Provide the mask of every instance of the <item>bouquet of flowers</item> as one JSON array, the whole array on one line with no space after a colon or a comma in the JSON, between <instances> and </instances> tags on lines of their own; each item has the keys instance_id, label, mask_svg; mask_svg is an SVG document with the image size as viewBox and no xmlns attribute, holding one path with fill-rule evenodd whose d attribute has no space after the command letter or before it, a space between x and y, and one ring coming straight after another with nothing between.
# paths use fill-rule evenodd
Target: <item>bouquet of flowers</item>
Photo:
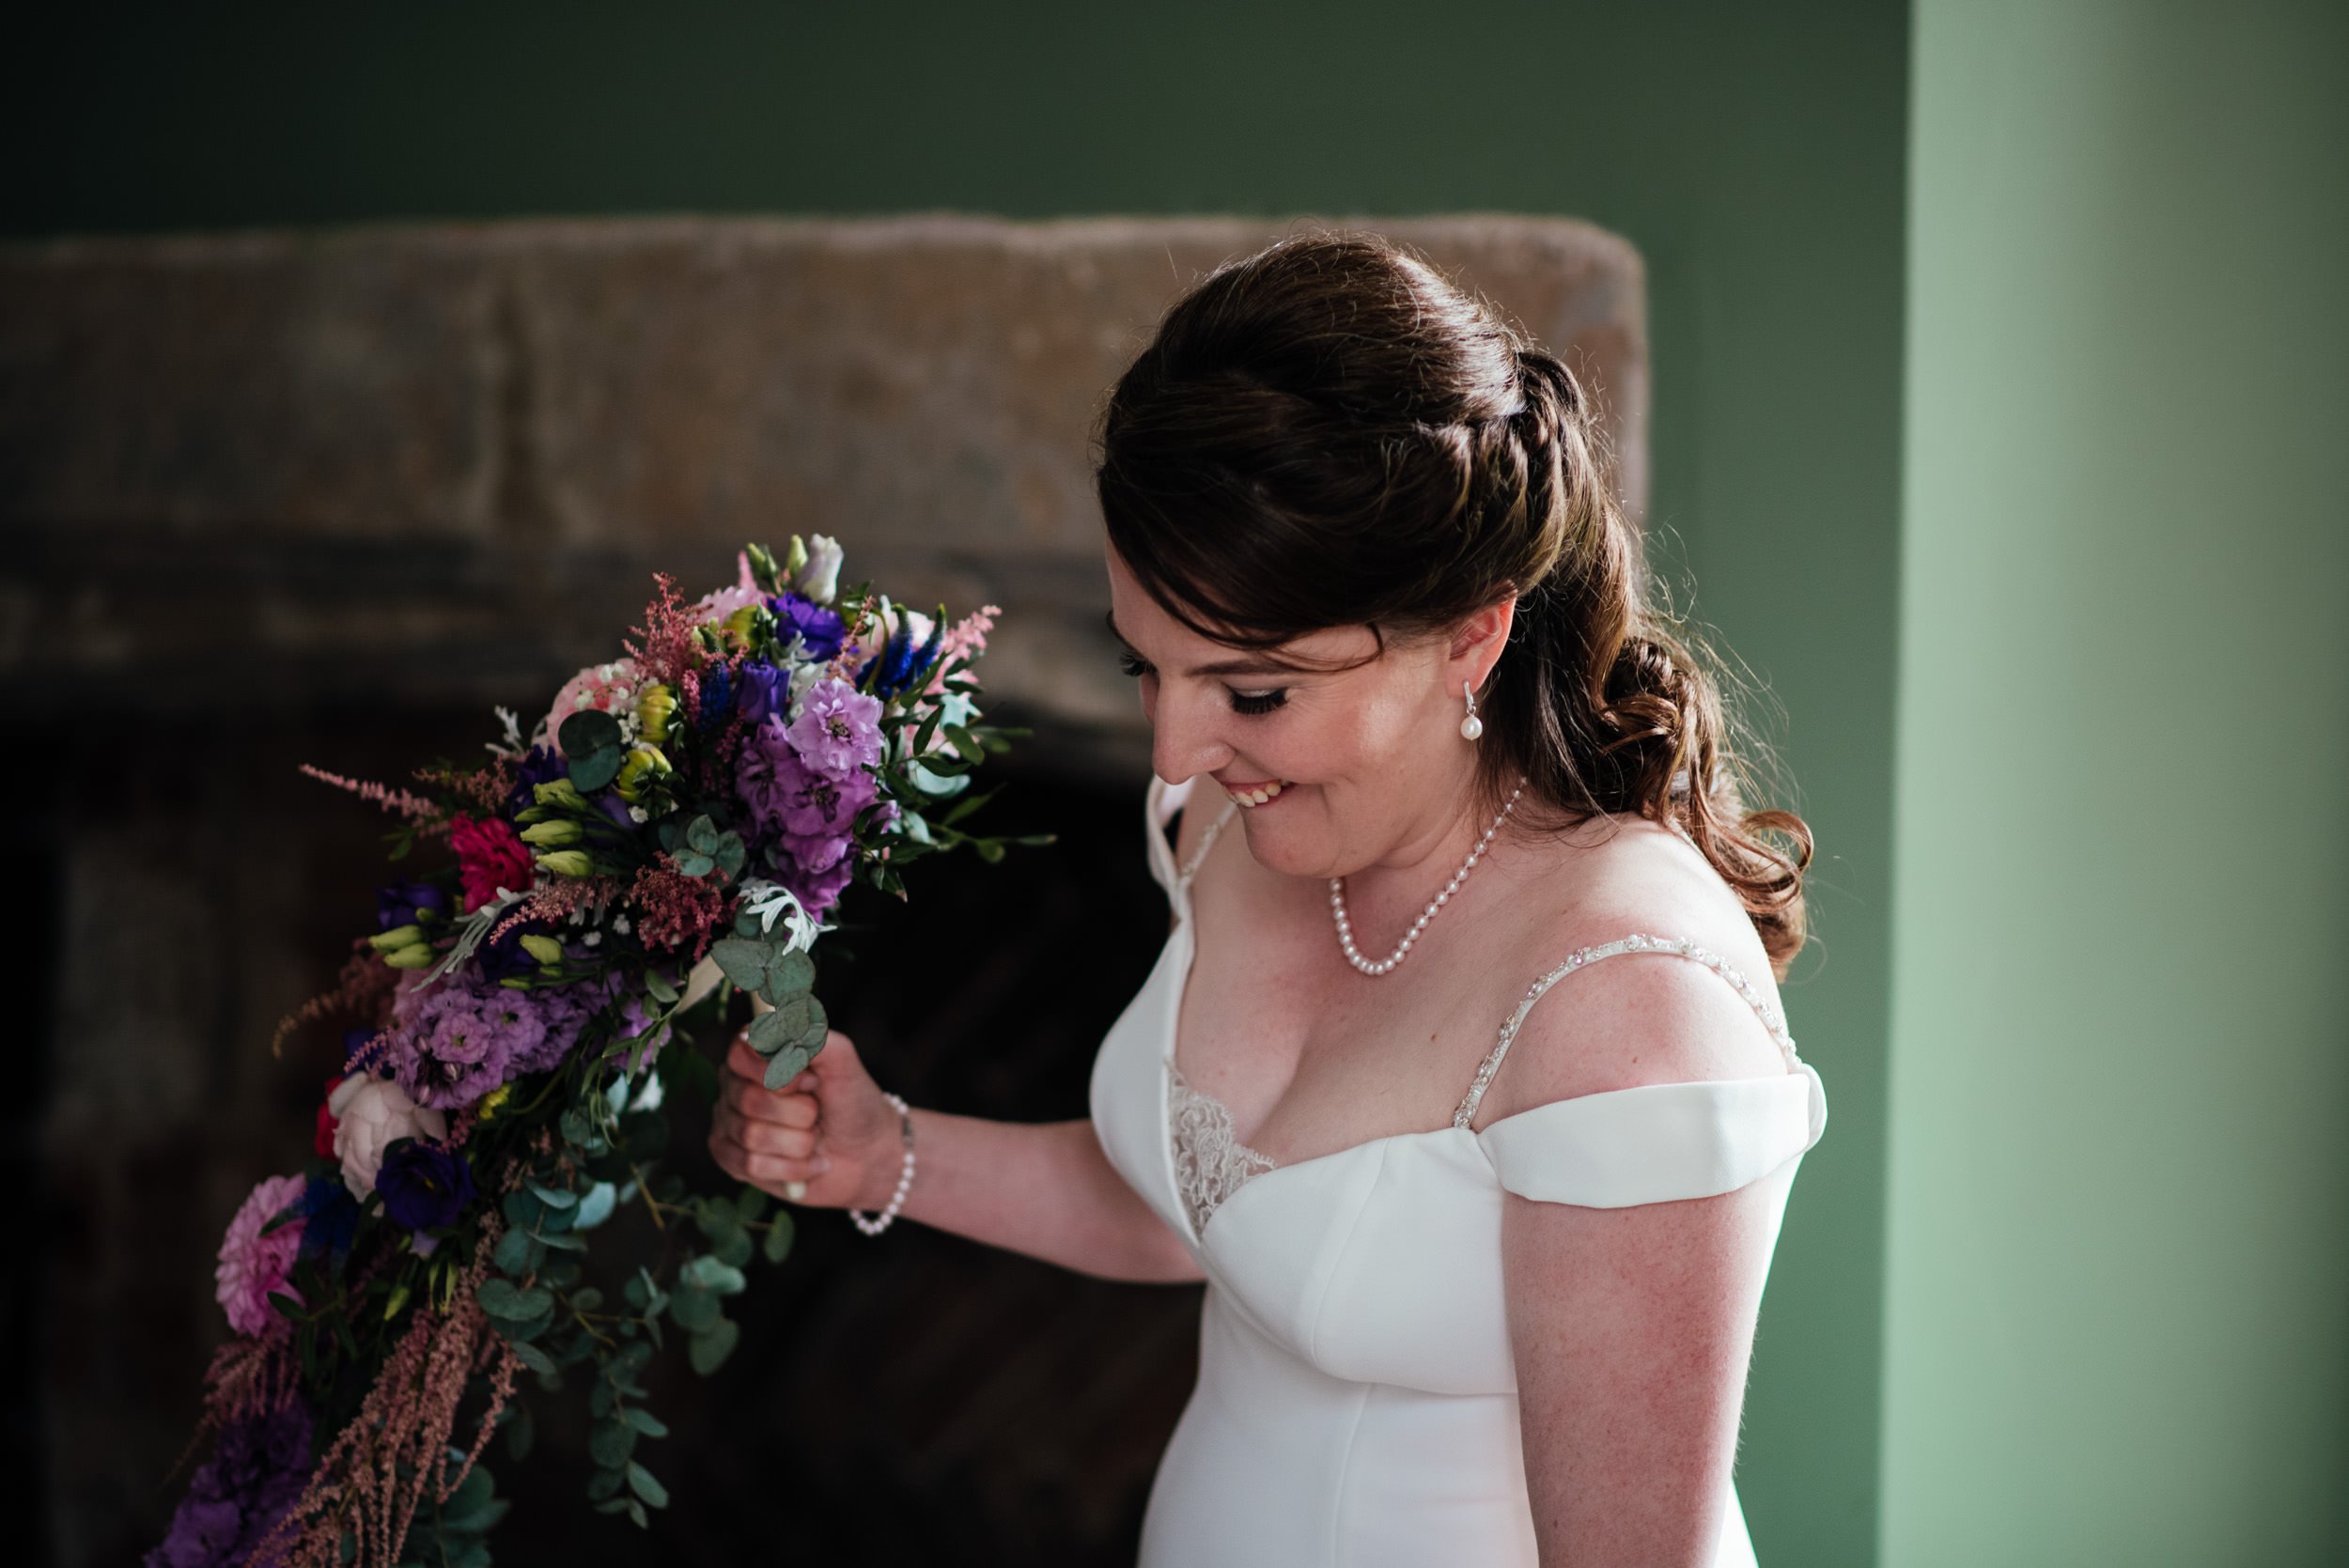
<instances>
[{"instance_id":1,"label":"bouquet of flowers","mask_svg":"<svg viewBox=\"0 0 2349 1568\"><path fill-rule=\"evenodd\" d=\"M217 1295L234 1333L207 1372L203 1437L217 1439L149 1564L487 1564L487 1533L505 1511L481 1459L496 1430L516 1460L532 1445L532 1416L514 1389L525 1371L548 1397L584 1383L595 1508L645 1525L666 1493L636 1451L664 1434L639 1376L673 1343L705 1376L725 1360L739 1333L723 1310L755 1254L779 1264L792 1244L792 1218L754 1189L702 1195L661 1167L669 1094L715 1092L716 1067L691 1041L742 992L754 998L750 1039L777 1088L807 1066L827 1035L810 953L846 886L856 880L902 896L906 862L954 846L1000 860L1005 841L968 834L972 768L1015 733L980 723L972 669L998 613L990 605L950 626L863 586L840 589L841 549L821 535L775 554L752 546L734 584L686 603L665 575L624 658L579 672L527 735L510 711L484 766L420 768L410 789L312 773L397 814L392 858L445 847L445 862L381 890L375 931L356 940L336 986L280 1026L341 1020L346 1062L319 1107L312 1165L258 1185L233 1219L220 1250ZM650 1224L605 1226L639 1209Z\"/></svg>"}]
</instances>

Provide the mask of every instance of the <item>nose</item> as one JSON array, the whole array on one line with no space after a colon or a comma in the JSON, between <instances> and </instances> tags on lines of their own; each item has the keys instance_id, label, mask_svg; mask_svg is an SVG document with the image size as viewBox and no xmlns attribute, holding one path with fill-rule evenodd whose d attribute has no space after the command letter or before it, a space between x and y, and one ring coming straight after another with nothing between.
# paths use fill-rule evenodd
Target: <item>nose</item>
<instances>
[{"instance_id":1,"label":"nose","mask_svg":"<svg viewBox=\"0 0 2349 1568\"><path fill-rule=\"evenodd\" d=\"M1159 779L1170 785L1228 765L1235 753L1220 736L1213 713L1200 696L1185 694L1162 688L1146 714L1152 725L1153 768Z\"/></svg>"}]
</instances>

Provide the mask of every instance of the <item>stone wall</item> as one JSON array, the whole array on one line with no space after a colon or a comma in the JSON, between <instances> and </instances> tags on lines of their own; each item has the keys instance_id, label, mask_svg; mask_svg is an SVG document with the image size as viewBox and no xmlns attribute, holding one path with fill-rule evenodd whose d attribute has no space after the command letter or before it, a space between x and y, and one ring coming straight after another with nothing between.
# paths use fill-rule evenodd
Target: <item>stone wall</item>
<instances>
[{"instance_id":1,"label":"stone wall","mask_svg":"<svg viewBox=\"0 0 2349 1568\"><path fill-rule=\"evenodd\" d=\"M843 537L855 567L920 599L1006 609L985 671L1001 713L1039 726L1022 767L1117 791L1096 828L1077 795L1051 796L1070 838L1020 907L1051 909L925 997L850 1011L907 1093L977 1114L1077 1114L1087 1051L1164 927L1142 877L1087 882L1089 861L1124 856L1147 740L1108 644L1087 446L1102 395L1181 287L1279 230L1245 221L1010 223L915 221L553 223L46 244L0 250L0 685L17 747L0 776L0 846L9 887L38 918L10 969L23 1058L8 1120L8 1172L34 1217L0 1312L12 1412L4 1461L42 1467L46 1509L22 1524L28 1560L124 1561L159 1533L205 1356L222 1333L209 1272L220 1228L254 1178L298 1166L332 1041L298 1038L278 1062L264 1049L273 1021L327 980L381 872L375 819L294 773L300 761L372 778L487 739L491 702L533 709L576 666L609 656L660 568L694 586L726 577L741 541L818 530ZM896 1378L866 1463L832 1467L827 1498L896 1518L899 1543L925 1560L1114 1561L1183 1383L1188 1300L1081 1281L933 1238L856 1266L811 1222L811 1250L771 1309L817 1337L785 1358L831 1421L858 1420L862 1378L809 1375L888 1355L853 1303L904 1297L909 1270L954 1278L923 1325L936 1362L986 1358L999 1374L973 1385ZM1464 275L1579 367L1603 396L1627 500L1644 499L1646 367L1639 261L1621 241L1572 222L1464 218L1375 225ZM759 1443L791 1440L773 1400L735 1390L677 1395L766 1423ZM1039 1030L1034 1001L1075 965L1108 988ZM702 1499L705 1542L672 1535L673 1560L727 1560L723 1498ZM1006 1018L985 1056L955 1032ZM886 1485L902 1430L966 1435L908 1447ZM558 1465L522 1488L575 1485Z\"/></svg>"}]
</instances>

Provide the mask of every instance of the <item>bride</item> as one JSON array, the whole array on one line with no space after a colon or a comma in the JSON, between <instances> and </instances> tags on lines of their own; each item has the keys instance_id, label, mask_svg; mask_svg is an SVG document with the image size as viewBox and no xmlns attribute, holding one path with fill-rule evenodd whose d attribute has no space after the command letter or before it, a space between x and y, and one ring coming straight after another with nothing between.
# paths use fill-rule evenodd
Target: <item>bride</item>
<instances>
[{"instance_id":1,"label":"bride","mask_svg":"<svg viewBox=\"0 0 2349 1568\"><path fill-rule=\"evenodd\" d=\"M1772 982L1800 947L1807 830L1792 815L1744 810L1719 703L1703 670L1642 606L1635 542L1606 485L1588 400L1568 370L1423 262L1373 237L1297 238L1219 272L1174 307L1109 404L1099 472L1113 628L1153 732L1145 847L1174 911L1159 963L1098 1053L1088 1121L1028 1126L906 1110L877 1087L841 1034L781 1094L759 1086L763 1063L738 1040L710 1145L730 1173L810 1204L878 1208L1102 1277L1206 1282L1199 1382L1153 1486L1141 1557L1150 1566L1750 1564L1731 1472L1756 1310L1795 1169L1825 1126L1824 1094L1783 1026Z\"/></svg>"}]
</instances>

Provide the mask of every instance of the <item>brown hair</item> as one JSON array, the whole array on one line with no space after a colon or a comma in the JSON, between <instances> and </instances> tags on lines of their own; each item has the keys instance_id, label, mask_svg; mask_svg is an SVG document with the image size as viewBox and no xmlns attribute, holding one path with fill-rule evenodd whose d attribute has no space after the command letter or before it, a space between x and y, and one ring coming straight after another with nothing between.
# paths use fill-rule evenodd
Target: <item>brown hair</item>
<instances>
[{"instance_id":1,"label":"brown hair","mask_svg":"<svg viewBox=\"0 0 2349 1568\"><path fill-rule=\"evenodd\" d=\"M1217 272L1176 303L1113 392L1102 425L1097 486L1111 543L1154 598L1192 630L1231 645L1264 648L1323 628L1367 624L1378 638L1440 633L1515 590L1518 600L1510 644L1481 693L1480 785L1492 800L1518 775L1563 825L1603 814L1632 814L1681 830L1740 897L1781 973L1804 942L1802 879L1812 840L1797 815L1742 808L1739 761L1714 675L1646 598L1637 538L1615 500L1590 402L1571 370L1416 256L1372 235L1312 234L1290 239Z\"/></svg>"}]
</instances>

